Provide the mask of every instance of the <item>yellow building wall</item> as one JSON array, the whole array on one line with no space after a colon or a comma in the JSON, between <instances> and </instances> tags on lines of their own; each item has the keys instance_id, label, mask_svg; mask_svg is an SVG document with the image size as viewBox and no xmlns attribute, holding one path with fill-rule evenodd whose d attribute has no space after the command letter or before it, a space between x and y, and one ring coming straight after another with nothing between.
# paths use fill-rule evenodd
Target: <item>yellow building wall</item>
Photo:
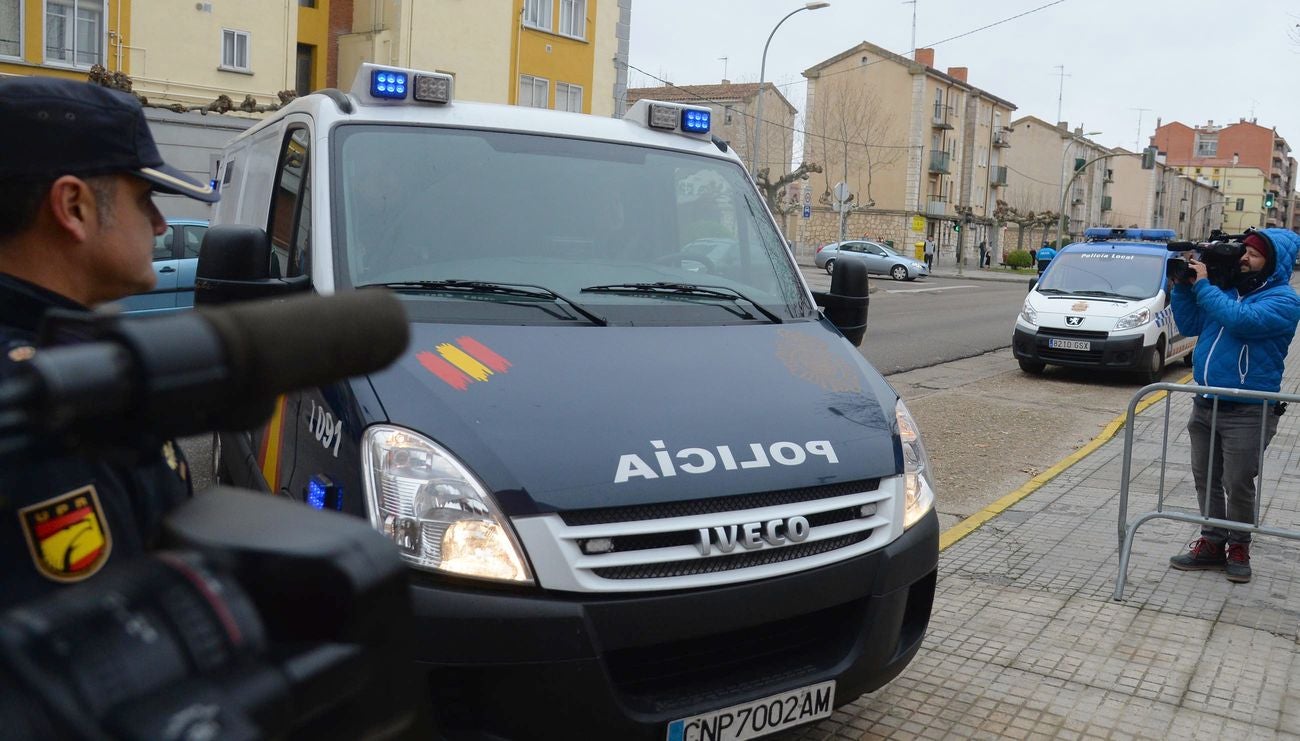
<instances>
[{"instance_id":1,"label":"yellow building wall","mask_svg":"<svg viewBox=\"0 0 1300 741\"><path fill-rule=\"evenodd\" d=\"M45 21L44 17L45 5L44 0L22 0L22 46L20 59L0 58L0 75L42 75L81 80L85 79L88 68L74 68L64 65L46 65L44 55ZM109 0L105 5L104 27L106 32L103 42L104 56L104 66L110 71L130 72L127 50L131 42L130 25L131 20L132 0ZM119 66L119 43L121 47L121 66Z\"/></svg>"},{"instance_id":2,"label":"yellow building wall","mask_svg":"<svg viewBox=\"0 0 1300 741\"><path fill-rule=\"evenodd\" d=\"M589 0L589 4L598 6L593 20L595 38L592 50L594 63L592 74L592 93L586 97L590 98L590 113L602 116L610 116L614 114L614 93L618 71L613 61L618 51L617 27L619 12L617 0Z\"/></svg>"},{"instance_id":3,"label":"yellow building wall","mask_svg":"<svg viewBox=\"0 0 1300 741\"><path fill-rule=\"evenodd\" d=\"M220 94L229 95L237 104L248 94L264 103L276 100L277 91L294 88L298 11L298 3L288 2L269 3L264 0L220 0L202 3L177 3L172 0L133 0L129 63L135 91L149 97L151 102L178 102L190 105L209 103ZM221 70L223 29L249 32L249 73Z\"/></svg>"},{"instance_id":4,"label":"yellow building wall","mask_svg":"<svg viewBox=\"0 0 1300 741\"><path fill-rule=\"evenodd\" d=\"M299 6L297 21L297 43L310 45L314 47L313 67L311 77L311 90L317 90L325 86L328 64L328 21L331 0L316 0L316 7Z\"/></svg>"},{"instance_id":5,"label":"yellow building wall","mask_svg":"<svg viewBox=\"0 0 1300 741\"><path fill-rule=\"evenodd\" d=\"M548 107L555 107L556 83L566 83L581 86L583 90L582 112L591 114L594 89L594 37L597 27L598 0L587 0L583 40L514 23L516 32L511 44L512 60L508 102L517 104L519 75L526 75L545 78L549 81L549 94ZM560 0L552 0L552 28L558 29L560 16ZM514 0L515 18L521 18L524 0Z\"/></svg>"}]
</instances>

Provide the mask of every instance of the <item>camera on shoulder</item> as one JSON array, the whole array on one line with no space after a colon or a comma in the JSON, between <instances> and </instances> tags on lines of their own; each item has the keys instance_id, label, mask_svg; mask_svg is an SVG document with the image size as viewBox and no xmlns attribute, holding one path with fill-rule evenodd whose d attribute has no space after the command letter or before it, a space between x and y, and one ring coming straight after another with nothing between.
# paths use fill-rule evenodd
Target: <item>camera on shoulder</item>
<instances>
[{"instance_id":1,"label":"camera on shoulder","mask_svg":"<svg viewBox=\"0 0 1300 741\"><path fill-rule=\"evenodd\" d=\"M1213 285L1225 289L1233 285L1239 271L1240 258L1247 252L1243 241L1253 230L1237 235L1229 235L1214 229L1206 240L1195 242L1170 242L1167 247L1171 252L1190 253L1193 258L1206 266L1207 278ZM1181 254L1168 257L1167 275L1176 283L1190 283L1195 281L1195 272Z\"/></svg>"}]
</instances>

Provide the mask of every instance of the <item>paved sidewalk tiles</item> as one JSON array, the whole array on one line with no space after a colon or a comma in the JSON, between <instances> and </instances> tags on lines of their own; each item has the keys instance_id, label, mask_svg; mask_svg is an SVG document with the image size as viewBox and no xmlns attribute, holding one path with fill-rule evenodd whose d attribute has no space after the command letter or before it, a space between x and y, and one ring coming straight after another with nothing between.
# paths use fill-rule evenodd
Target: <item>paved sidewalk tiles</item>
<instances>
[{"instance_id":1,"label":"paved sidewalk tiles","mask_svg":"<svg viewBox=\"0 0 1300 741\"><path fill-rule=\"evenodd\" d=\"M1198 535L1196 526L1155 518L1142 526L1135 537L1123 603L1112 601L1118 566L1118 520L1124 431L942 553L934 612L924 645L912 664L891 684L844 707L820 724L786 733L784 739L989 739L1018 738L1109 739L1113 738L1300 739L1300 541L1256 535L1251 550L1254 579L1250 584L1229 584L1221 572L1179 572L1168 569L1168 559ZM1135 422L1128 520L1154 510L1163 473L1166 509L1197 512L1185 426L1191 407L1189 394L1177 393L1143 411ZM1269 526L1300 529L1300 406L1284 415L1264 459L1262 520ZM1300 364L1284 381L1285 393L1300 389ZM1169 443L1162 444L1168 414Z\"/></svg>"}]
</instances>

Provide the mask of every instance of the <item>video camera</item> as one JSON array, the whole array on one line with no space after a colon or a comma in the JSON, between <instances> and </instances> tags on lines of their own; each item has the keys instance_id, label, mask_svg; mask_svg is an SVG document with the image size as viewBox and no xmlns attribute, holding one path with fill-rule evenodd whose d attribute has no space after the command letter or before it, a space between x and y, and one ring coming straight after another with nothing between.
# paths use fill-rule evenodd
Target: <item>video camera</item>
<instances>
[{"instance_id":1,"label":"video camera","mask_svg":"<svg viewBox=\"0 0 1300 741\"><path fill-rule=\"evenodd\" d=\"M391 543L362 520L313 510L288 500L220 487L206 492L167 516L160 552L107 567L94 578L0 613L0 726L6 739L404 738L433 736L425 686L406 650L414 634L405 568ZM0 380L0 465L19 466L40 455L77 452L104 456L140 447L142 439L250 426L264 419L276 394L378 370L401 354L409 335L401 304L387 291L359 291L328 298L312 297L231 306L158 318L93 317L58 321L53 334L77 344L43 347L15 375ZM319 328L302 339L275 328L310 325Z\"/></svg>"},{"instance_id":2,"label":"video camera","mask_svg":"<svg viewBox=\"0 0 1300 741\"><path fill-rule=\"evenodd\" d=\"M1223 290L1233 286L1240 271L1240 260L1246 249L1243 240L1255 230L1249 228L1244 234L1228 235L1219 230L1212 231L1206 240L1199 242L1168 242L1169 252L1187 253L1191 252L1196 260L1206 265L1208 281ZM1192 282L1195 274L1186 259L1180 256L1170 256L1167 261L1167 275L1176 283Z\"/></svg>"}]
</instances>

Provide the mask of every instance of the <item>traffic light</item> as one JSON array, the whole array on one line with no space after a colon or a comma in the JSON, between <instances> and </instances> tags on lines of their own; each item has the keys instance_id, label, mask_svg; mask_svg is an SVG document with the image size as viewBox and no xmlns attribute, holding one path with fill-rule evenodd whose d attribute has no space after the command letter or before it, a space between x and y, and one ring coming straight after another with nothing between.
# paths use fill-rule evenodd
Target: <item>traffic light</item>
<instances>
[{"instance_id":1,"label":"traffic light","mask_svg":"<svg viewBox=\"0 0 1300 741\"><path fill-rule=\"evenodd\" d=\"M1145 170L1150 170L1154 169L1156 162L1156 157L1158 150L1155 146L1145 148L1142 152L1141 163L1141 168Z\"/></svg>"},{"instance_id":2,"label":"traffic light","mask_svg":"<svg viewBox=\"0 0 1300 741\"><path fill-rule=\"evenodd\" d=\"M962 225L960 221L954 220L952 223L952 228L954 232L960 232L962 229Z\"/></svg>"},{"instance_id":3,"label":"traffic light","mask_svg":"<svg viewBox=\"0 0 1300 741\"><path fill-rule=\"evenodd\" d=\"M1270 209L1274 208L1275 204L1275 194L1271 191L1266 194L1264 200L1264 206L1266 209Z\"/></svg>"}]
</instances>

